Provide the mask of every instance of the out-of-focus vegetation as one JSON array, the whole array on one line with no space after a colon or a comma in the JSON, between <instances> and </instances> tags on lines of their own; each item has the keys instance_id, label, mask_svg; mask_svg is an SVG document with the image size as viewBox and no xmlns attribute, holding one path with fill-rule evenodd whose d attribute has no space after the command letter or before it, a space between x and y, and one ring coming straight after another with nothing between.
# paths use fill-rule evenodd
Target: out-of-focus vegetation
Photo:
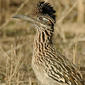
<instances>
[{"instance_id":1,"label":"out-of-focus vegetation","mask_svg":"<svg viewBox=\"0 0 85 85\"><path fill-rule=\"evenodd\" d=\"M35 8L36 4L39 0L0 0L0 85L38 85L38 84L32 69L31 67L31 63L32 53L33 40L36 32L33 26L26 22L22 21L17 21L11 18L16 14L32 15L34 11L32 10ZM46 0L44 1L48 2L53 5L56 11L56 21L54 37L54 42L56 49L63 53L65 55L66 55L69 60L79 67L80 70L83 75L83 76L85 80L85 0Z\"/></svg>"}]
</instances>

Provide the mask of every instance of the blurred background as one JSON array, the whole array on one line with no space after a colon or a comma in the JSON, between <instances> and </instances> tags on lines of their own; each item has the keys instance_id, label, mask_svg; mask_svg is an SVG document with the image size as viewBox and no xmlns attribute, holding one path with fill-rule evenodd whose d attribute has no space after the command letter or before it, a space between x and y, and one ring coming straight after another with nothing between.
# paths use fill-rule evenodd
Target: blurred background
<instances>
[{"instance_id":1,"label":"blurred background","mask_svg":"<svg viewBox=\"0 0 85 85\"><path fill-rule=\"evenodd\" d=\"M0 0L0 85L39 85L31 67L31 63L33 43L34 37L36 33L36 31L33 26L28 23L24 21L12 19L13 16L17 14L32 15L34 9L38 1L41 1L39 0ZM53 6L56 11L56 22L55 27L54 40L55 48L65 55L66 57L78 67L82 74L84 79L85 79L85 0L43 0L47 2L48 2Z\"/></svg>"}]
</instances>

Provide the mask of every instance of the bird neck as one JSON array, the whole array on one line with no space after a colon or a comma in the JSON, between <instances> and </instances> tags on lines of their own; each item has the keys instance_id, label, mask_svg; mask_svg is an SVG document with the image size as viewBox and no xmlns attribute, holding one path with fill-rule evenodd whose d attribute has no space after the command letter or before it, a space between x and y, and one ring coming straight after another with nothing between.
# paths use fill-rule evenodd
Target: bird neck
<instances>
[{"instance_id":1,"label":"bird neck","mask_svg":"<svg viewBox=\"0 0 85 85\"><path fill-rule=\"evenodd\" d=\"M46 47L47 46L52 46L53 43L52 42L53 34L54 30L50 29L46 30L43 30L45 31L39 30L37 30L37 31L34 43L34 50L39 51L43 51Z\"/></svg>"}]
</instances>

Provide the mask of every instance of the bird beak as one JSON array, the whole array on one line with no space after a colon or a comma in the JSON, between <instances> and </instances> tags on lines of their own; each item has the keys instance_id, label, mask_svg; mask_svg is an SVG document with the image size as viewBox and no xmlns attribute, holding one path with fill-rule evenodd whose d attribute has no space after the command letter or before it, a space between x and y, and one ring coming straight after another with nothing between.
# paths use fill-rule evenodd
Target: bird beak
<instances>
[{"instance_id":1,"label":"bird beak","mask_svg":"<svg viewBox=\"0 0 85 85\"><path fill-rule=\"evenodd\" d=\"M30 23L35 24L38 26L48 27L50 27L46 25L37 20L34 20L36 19L29 17L31 16L20 15L16 15L11 18L14 18L19 19L30 22Z\"/></svg>"},{"instance_id":2,"label":"bird beak","mask_svg":"<svg viewBox=\"0 0 85 85\"><path fill-rule=\"evenodd\" d=\"M33 23L34 21L35 23L35 19L32 18L28 16L22 15L16 15L11 18L14 18L19 19Z\"/></svg>"}]
</instances>

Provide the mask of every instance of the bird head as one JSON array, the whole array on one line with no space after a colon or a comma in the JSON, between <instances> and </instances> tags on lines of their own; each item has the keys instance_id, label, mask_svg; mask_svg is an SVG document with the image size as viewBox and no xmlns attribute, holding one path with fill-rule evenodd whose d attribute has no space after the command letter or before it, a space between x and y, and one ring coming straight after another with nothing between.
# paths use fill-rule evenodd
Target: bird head
<instances>
[{"instance_id":1,"label":"bird head","mask_svg":"<svg viewBox=\"0 0 85 85\"><path fill-rule=\"evenodd\" d=\"M16 18L24 20L32 23L38 26L38 28L42 27L45 28L45 27L49 28L47 27L51 28L49 27L53 28L56 21L56 19L55 12L56 12L50 4L43 1L39 2L38 2L36 6L35 11L33 11L36 17L37 18L34 18L30 16L20 15L22 14L13 16L13 18Z\"/></svg>"}]
</instances>

